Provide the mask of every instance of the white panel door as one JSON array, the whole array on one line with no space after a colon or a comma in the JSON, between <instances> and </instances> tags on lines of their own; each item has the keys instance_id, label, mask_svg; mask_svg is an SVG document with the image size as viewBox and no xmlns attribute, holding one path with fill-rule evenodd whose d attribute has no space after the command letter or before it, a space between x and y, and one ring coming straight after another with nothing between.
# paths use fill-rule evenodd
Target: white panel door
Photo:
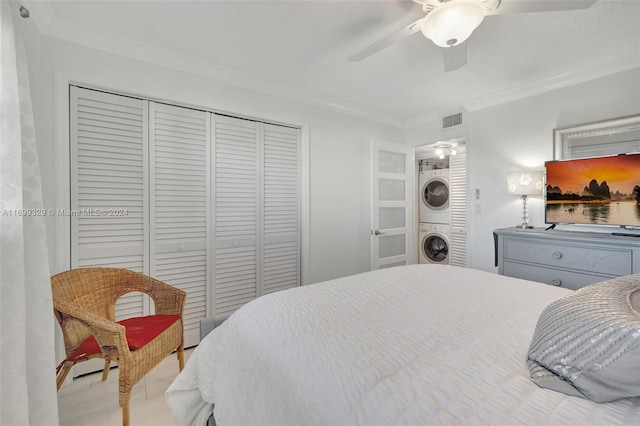
<instances>
[{"instance_id":1,"label":"white panel door","mask_svg":"<svg viewBox=\"0 0 640 426\"><path fill-rule=\"evenodd\" d=\"M262 281L261 295L298 286L300 285L300 226L300 130L294 128L265 124L261 125L263 132L263 177L262 182L263 206L262 210L263 224L262 253Z\"/></svg>"},{"instance_id":2,"label":"white panel door","mask_svg":"<svg viewBox=\"0 0 640 426\"><path fill-rule=\"evenodd\" d=\"M151 102L150 110L150 275L187 293L183 317L185 346L193 346L199 343L199 320L207 316L207 285L209 281L208 254L208 216L210 209L209 171L210 151L210 124L209 113L186 108Z\"/></svg>"},{"instance_id":3,"label":"white panel door","mask_svg":"<svg viewBox=\"0 0 640 426\"><path fill-rule=\"evenodd\" d=\"M227 316L241 306L257 297L259 280L258 267L262 260L259 248L262 231L259 217L262 200L262 192L257 190L262 170L259 161L261 147L258 140L258 123L249 120L213 115L212 119L213 143L213 224L212 228L213 240L213 273L212 316L217 318Z\"/></svg>"},{"instance_id":4,"label":"white panel door","mask_svg":"<svg viewBox=\"0 0 640 426\"><path fill-rule=\"evenodd\" d=\"M148 173L147 169L148 103L142 100L84 89L72 86L70 92L71 207L68 212L71 223L71 268L92 267L122 267L142 273L149 274L148 249L149 238L148 223ZM149 298L139 293L128 293L116 303L116 320L149 314ZM74 368L73 376L84 374L101 369L104 363L99 360L82 363Z\"/></svg>"},{"instance_id":5,"label":"white panel door","mask_svg":"<svg viewBox=\"0 0 640 426\"><path fill-rule=\"evenodd\" d=\"M371 146L371 194L371 269L377 269L409 264L414 257L413 252L413 215L414 155L412 147L391 143L372 141Z\"/></svg>"}]
</instances>

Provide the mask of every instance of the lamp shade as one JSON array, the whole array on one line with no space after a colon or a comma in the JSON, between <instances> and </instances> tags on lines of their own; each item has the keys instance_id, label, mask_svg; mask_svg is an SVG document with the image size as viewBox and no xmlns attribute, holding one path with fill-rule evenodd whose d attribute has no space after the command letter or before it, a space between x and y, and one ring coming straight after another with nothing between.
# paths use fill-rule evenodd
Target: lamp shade
<instances>
[{"instance_id":1,"label":"lamp shade","mask_svg":"<svg viewBox=\"0 0 640 426\"><path fill-rule=\"evenodd\" d=\"M426 17L421 29L424 35L440 47L453 47L465 41L480 24L485 16L485 9L481 0L450 0L431 11Z\"/></svg>"},{"instance_id":2,"label":"lamp shade","mask_svg":"<svg viewBox=\"0 0 640 426\"><path fill-rule=\"evenodd\" d=\"M543 172L539 171L522 171L520 172L509 172L507 177L508 185L508 193L515 195L542 195L544 186L543 177Z\"/></svg>"}]
</instances>

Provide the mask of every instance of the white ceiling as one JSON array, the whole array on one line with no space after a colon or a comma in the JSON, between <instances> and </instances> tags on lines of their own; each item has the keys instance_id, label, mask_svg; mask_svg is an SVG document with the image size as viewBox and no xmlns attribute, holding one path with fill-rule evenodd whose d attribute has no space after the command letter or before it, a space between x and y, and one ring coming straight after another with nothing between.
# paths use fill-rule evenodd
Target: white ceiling
<instances>
[{"instance_id":1,"label":"white ceiling","mask_svg":"<svg viewBox=\"0 0 640 426\"><path fill-rule=\"evenodd\" d=\"M598 0L590 9L487 17L468 41L468 65L458 70L444 74L440 49L418 33L395 44L360 62L349 62L347 58L377 40L423 16L420 6L408 0L374 1L186 1L24 1L42 33L144 59L150 49L178 67L187 59L211 76L211 69L216 70L215 78L288 97L311 102L403 126L410 126L462 107L471 110L504 100L522 97L552 88L640 66L640 0Z\"/></svg>"}]
</instances>

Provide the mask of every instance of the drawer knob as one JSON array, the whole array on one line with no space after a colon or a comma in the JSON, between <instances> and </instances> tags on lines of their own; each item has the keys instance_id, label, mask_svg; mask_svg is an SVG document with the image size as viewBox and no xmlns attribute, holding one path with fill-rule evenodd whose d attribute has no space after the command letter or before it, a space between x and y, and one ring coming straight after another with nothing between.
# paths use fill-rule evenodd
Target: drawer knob
<instances>
[{"instance_id":1,"label":"drawer knob","mask_svg":"<svg viewBox=\"0 0 640 426\"><path fill-rule=\"evenodd\" d=\"M553 258L556 259L561 259L563 256L561 252L554 252L552 255Z\"/></svg>"},{"instance_id":2,"label":"drawer knob","mask_svg":"<svg viewBox=\"0 0 640 426\"><path fill-rule=\"evenodd\" d=\"M555 286L560 286L562 283L561 279L557 278L556 278L552 280L552 284Z\"/></svg>"}]
</instances>

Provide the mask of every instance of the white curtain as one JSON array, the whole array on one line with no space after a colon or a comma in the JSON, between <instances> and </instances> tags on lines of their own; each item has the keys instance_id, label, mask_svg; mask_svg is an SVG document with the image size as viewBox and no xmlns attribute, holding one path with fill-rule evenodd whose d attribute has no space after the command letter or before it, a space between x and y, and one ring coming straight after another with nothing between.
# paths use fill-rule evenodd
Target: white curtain
<instances>
[{"instance_id":1,"label":"white curtain","mask_svg":"<svg viewBox=\"0 0 640 426\"><path fill-rule=\"evenodd\" d=\"M1 122L0 145L0 425L7 426L40 425L58 425L58 418L55 376L54 328L49 269L40 177L26 59L19 32L15 29L20 19L17 3L13 0L0 0L1 29L0 38L0 118Z\"/></svg>"}]
</instances>

